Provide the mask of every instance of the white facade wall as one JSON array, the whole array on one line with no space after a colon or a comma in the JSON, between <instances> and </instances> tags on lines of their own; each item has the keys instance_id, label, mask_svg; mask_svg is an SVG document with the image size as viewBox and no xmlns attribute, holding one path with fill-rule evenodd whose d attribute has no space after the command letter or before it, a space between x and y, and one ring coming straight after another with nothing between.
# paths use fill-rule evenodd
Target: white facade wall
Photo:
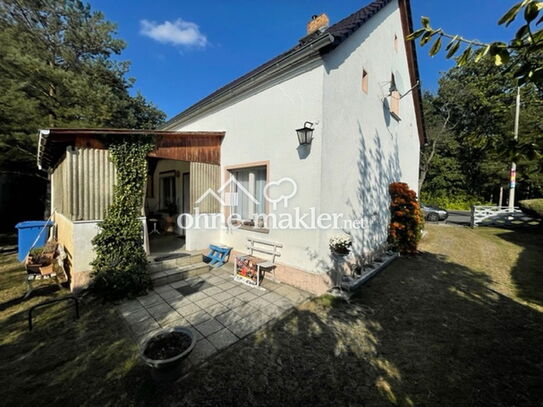
<instances>
[{"instance_id":1,"label":"white facade wall","mask_svg":"<svg viewBox=\"0 0 543 407\"><path fill-rule=\"evenodd\" d=\"M290 201L287 209L279 207L279 212L292 212L296 206L306 211L314 207L317 213L340 213L347 219L362 219L368 227L362 230L343 229L354 237L356 253L370 252L386 241L389 218L389 203L388 186L391 182L404 181L417 190L419 159L419 139L412 93L405 96L400 103L400 122L393 118L385 105L392 72L401 95L411 88L398 3L393 1L373 17L339 46L309 68L287 79L280 80L243 98L231 101L228 106L201 116L174 129L185 131L226 131L221 150L221 167L224 174L225 167L263 161L269 161L269 181L275 181L288 176L298 184L298 194ZM220 243L232 246L238 251L245 252L246 236L254 236L283 243L282 255L278 262L311 272L327 272L331 263L328 246L329 237L341 231L335 230L272 230L267 234L244 230L231 230L206 234L200 230L193 240L187 232L187 250L203 249L210 243ZM301 127L305 121L317 122L310 154L299 154L295 129ZM362 69L369 73L369 90L367 94L361 90ZM398 36L396 52L394 45L394 34Z\"/></svg>"},{"instance_id":2,"label":"white facade wall","mask_svg":"<svg viewBox=\"0 0 543 407\"><path fill-rule=\"evenodd\" d=\"M321 210L325 212L340 212L351 218L362 219L367 228L363 230L344 230L354 237L354 253L359 254L372 251L387 240L389 216L389 203L388 184L397 181L403 181L416 191L418 186L419 152L419 140L412 92L402 98L400 104L400 122L390 115L388 107L388 97L391 77L394 73L397 88L402 95L410 91L411 85L398 5L396 1L390 3L347 39L337 48L323 57L326 74L324 82L324 104L322 161ZM329 239L333 231L321 233L319 247L321 253L326 253ZM368 74L368 93L362 91L362 73L364 69ZM394 35L397 36L397 51L394 45Z\"/></svg>"},{"instance_id":3,"label":"white facade wall","mask_svg":"<svg viewBox=\"0 0 543 407\"><path fill-rule=\"evenodd\" d=\"M299 146L295 129L303 127L305 121L318 122L322 123L322 107L323 69L322 64L317 64L282 80L278 80L264 89L255 90L251 95L242 100L233 101L227 107L199 118L173 130L190 131L226 131L221 148L221 168L224 177L225 167L264 161L268 161L268 179L273 182L285 177L291 178L298 184L298 193L289 203L289 208L279 208L280 212L293 211L295 207L307 208L318 207L320 192L320 169L322 134L322 126L316 125L311 150L307 156L298 150ZM233 246L235 250L245 252L246 240L247 236L257 236L262 239L278 241L284 244L279 261L284 264L303 269L312 270L314 265L309 254L314 252L318 242L318 237L316 231L284 231L272 230L268 233L262 233L246 230L221 231L218 242L216 234L210 234L210 239L204 247L190 247L191 238L187 237L187 250L203 249L210 243L220 243Z\"/></svg>"}]
</instances>

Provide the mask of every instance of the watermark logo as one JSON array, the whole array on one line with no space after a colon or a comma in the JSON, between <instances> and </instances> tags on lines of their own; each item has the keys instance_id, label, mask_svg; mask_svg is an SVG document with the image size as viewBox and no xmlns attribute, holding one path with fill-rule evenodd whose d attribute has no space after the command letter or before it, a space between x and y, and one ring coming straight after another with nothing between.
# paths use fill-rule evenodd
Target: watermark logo
<instances>
[{"instance_id":1,"label":"watermark logo","mask_svg":"<svg viewBox=\"0 0 543 407\"><path fill-rule=\"evenodd\" d=\"M298 184L292 179L287 177L265 183L260 189L259 194L251 193L258 188L254 186L247 188L233 176L232 176L216 190L209 188L194 202L194 214L185 213L180 215L177 220L179 227L187 229L235 229L245 227L250 227L258 229L301 230L318 230L329 229L340 230L365 229L366 225L363 219L356 219L346 218L343 213L318 213L315 207L302 208L298 206L291 206L290 201L298 194ZM228 208L228 214L222 213L200 213L200 207L206 199L212 199L218 202L221 207ZM269 212L257 210L266 206L271 210ZM260 200L255 196L259 196Z\"/></svg>"}]
</instances>

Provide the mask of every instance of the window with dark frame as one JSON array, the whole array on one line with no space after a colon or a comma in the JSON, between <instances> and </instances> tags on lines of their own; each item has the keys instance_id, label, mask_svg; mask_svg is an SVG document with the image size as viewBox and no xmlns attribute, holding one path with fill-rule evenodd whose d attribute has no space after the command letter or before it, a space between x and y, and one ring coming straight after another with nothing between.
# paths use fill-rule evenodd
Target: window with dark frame
<instances>
[{"instance_id":1,"label":"window with dark frame","mask_svg":"<svg viewBox=\"0 0 543 407\"><path fill-rule=\"evenodd\" d=\"M159 173L159 185L160 209L166 210L170 207L177 204L176 177L175 171L168 171Z\"/></svg>"}]
</instances>

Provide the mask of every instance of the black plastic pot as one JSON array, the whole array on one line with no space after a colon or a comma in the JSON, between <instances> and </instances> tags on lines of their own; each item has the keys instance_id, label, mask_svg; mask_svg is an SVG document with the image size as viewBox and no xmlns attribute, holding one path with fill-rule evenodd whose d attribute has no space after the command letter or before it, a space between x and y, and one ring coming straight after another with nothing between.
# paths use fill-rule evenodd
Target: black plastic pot
<instances>
[{"instance_id":1,"label":"black plastic pot","mask_svg":"<svg viewBox=\"0 0 543 407\"><path fill-rule=\"evenodd\" d=\"M196 341L194 332L190 328L186 327L177 326L165 329L159 331L145 339L141 347L140 355L145 364L151 368L151 374L154 379L158 381L169 381L178 377L182 370L182 362L192 351L195 345ZM178 332L188 335L191 339L191 343L189 347L175 356L168 359L158 360L148 358L145 354L148 344L152 339L160 335L169 334L167 333Z\"/></svg>"}]
</instances>

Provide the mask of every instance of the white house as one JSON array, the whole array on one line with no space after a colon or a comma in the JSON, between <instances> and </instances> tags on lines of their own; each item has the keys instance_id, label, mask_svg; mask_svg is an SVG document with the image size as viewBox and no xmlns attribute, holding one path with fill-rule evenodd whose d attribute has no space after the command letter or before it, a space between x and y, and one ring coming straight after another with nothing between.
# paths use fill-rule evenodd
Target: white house
<instances>
[{"instance_id":1,"label":"white house","mask_svg":"<svg viewBox=\"0 0 543 407\"><path fill-rule=\"evenodd\" d=\"M324 292L329 286L330 254L328 245L330 237L339 233L349 233L353 239L353 252L356 259L380 250L386 242L389 222L389 184L401 180L417 191L420 145L425 141L417 64L414 44L404 39L412 29L409 0L376 0L335 24L329 25L326 15L315 16L307 25L308 32L294 47L218 90L174 117L160 131L111 129L49 129L40 133L39 166L50 171L52 182L52 206L55 216L57 238L66 245L70 261L73 286L82 285L88 275L93 254L90 242L111 201L115 172L99 135L128 133L157 134L157 148L149 157L150 172L142 221L173 211L178 215L199 213L207 219L239 213L241 219L235 222L225 220L216 228L181 228L179 221L174 232L184 236L185 250L205 250L211 242L233 247L234 253L246 253L246 238L254 237L282 244L276 275L280 280L316 293ZM319 225L275 227L260 222L264 216L302 218L302 224L315 216L321 221ZM304 127L313 129L311 144L301 144L296 130ZM336 225L330 225L328 218L342 218Z\"/></svg>"},{"instance_id":2,"label":"white house","mask_svg":"<svg viewBox=\"0 0 543 407\"><path fill-rule=\"evenodd\" d=\"M343 229L354 237L354 252L372 252L386 241L389 216L388 184L395 181L407 182L414 191L418 187L419 148L424 139L420 91L414 44L404 41L411 28L409 0L377 0L334 25L327 26L327 16L318 16L308 24L308 34L291 49L220 89L174 117L165 125L163 129L182 131L223 131L225 136L221 146L220 170L224 181L231 175L248 185L251 191L258 191L259 180L275 181L288 177L297 183L297 194L288 201L288 208L279 207L276 211L294 214L295 208L307 211L314 207L317 213L343 214L345 218L363 220L364 229ZM287 230L261 229L257 226L215 231L189 231L187 235L187 249L202 249L211 241L218 241L243 253L247 237L262 234L262 238L283 243L281 262L284 267L279 273L282 279L303 287L318 291L324 288L322 276L329 267L329 238L339 230ZM314 124L313 141L309 147L299 145L295 130L302 127L306 121Z\"/></svg>"}]
</instances>

